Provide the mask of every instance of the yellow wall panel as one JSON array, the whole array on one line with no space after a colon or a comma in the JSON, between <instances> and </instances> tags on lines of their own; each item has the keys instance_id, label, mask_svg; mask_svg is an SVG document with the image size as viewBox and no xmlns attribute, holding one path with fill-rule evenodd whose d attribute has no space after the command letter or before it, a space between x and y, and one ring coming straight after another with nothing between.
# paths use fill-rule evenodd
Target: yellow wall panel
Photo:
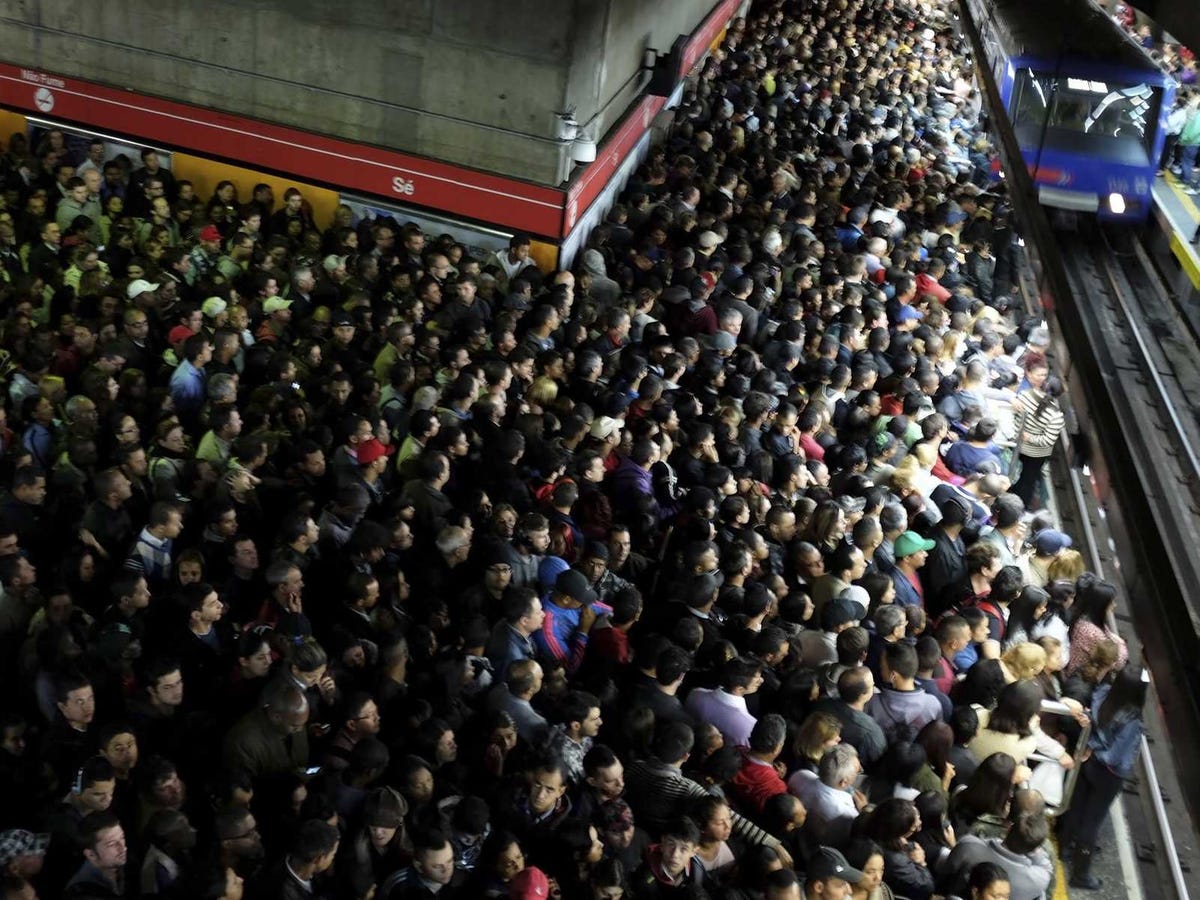
<instances>
[{"instance_id":1,"label":"yellow wall panel","mask_svg":"<svg viewBox=\"0 0 1200 900\"><path fill-rule=\"evenodd\" d=\"M541 271L547 273L557 269L559 257L560 247L556 244L533 240L530 249L530 255Z\"/></svg>"},{"instance_id":2,"label":"yellow wall panel","mask_svg":"<svg viewBox=\"0 0 1200 900\"><path fill-rule=\"evenodd\" d=\"M282 178L248 169L177 152L172 154L171 168L175 177L193 182L197 196L207 201L219 182L227 180L237 185L239 201L245 202L251 199L254 186L259 183L269 184L274 192L277 210L282 207L284 193L289 186L298 188L312 208L314 219L318 228L325 229L331 224L334 211L340 199L337 192L290 179Z\"/></svg>"},{"instance_id":3,"label":"yellow wall panel","mask_svg":"<svg viewBox=\"0 0 1200 900\"><path fill-rule=\"evenodd\" d=\"M26 117L22 114L6 110L0 109L0 141L6 149L10 138L15 133L27 134L27 124Z\"/></svg>"}]
</instances>

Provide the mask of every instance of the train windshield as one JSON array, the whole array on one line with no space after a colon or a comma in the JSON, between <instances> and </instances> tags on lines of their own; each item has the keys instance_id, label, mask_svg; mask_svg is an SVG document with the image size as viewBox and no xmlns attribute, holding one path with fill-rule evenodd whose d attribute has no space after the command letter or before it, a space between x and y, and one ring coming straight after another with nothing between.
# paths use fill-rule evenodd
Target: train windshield
<instances>
[{"instance_id":1,"label":"train windshield","mask_svg":"<svg viewBox=\"0 0 1200 900\"><path fill-rule=\"evenodd\" d=\"M1098 81L1060 75L1048 75L1024 68L1017 72L1013 104L1013 122L1022 146L1042 143L1064 150L1110 150L1117 156L1128 156L1138 148L1148 157L1153 148L1161 98L1161 88L1153 85Z\"/></svg>"}]
</instances>

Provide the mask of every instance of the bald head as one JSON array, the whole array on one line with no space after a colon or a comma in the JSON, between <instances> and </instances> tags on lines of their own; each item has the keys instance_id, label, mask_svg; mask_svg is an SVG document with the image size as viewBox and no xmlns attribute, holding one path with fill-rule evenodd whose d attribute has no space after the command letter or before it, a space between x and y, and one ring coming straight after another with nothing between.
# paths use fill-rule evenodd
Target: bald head
<instances>
[{"instance_id":1,"label":"bald head","mask_svg":"<svg viewBox=\"0 0 1200 900\"><path fill-rule=\"evenodd\" d=\"M268 719L277 729L285 733L293 734L302 731L307 723L309 715L309 704L304 691L291 680L281 680L277 679L264 690L262 703Z\"/></svg>"},{"instance_id":2,"label":"bald head","mask_svg":"<svg viewBox=\"0 0 1200 900\"><path fill-rule=\"evenodd\" d=\"M543 679L543 670L539 663L531 659L524 659L513 662L510 666L507 673L506 680L510 693L516 696L528 699L540 690Z\"/></svg>"}]
</instances>

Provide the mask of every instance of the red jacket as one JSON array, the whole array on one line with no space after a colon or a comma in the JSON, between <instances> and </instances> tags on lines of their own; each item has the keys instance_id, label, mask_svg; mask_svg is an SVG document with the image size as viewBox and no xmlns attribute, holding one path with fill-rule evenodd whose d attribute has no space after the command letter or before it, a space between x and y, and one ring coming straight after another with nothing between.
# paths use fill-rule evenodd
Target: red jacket
<instances>
[{"instance_id":1,"label":"red jacket","mask_svg":"<svg viewBox=\"0 0 1200 900\"><path fill-rule=\"evenodd\" d=\"M787 786L773 765L754 760L744 753L742 767L734 778L731 785L734 794L749 807L761 813L767 801L773 796L787 792Z\"/></svg>"},{"instance_id":2,"label":"red jacket","mask_svg":"<svg viewBox=\"0 0 1200 900\"><path fill-rule=\"evenodd\" d=\"M937 280L925 273L919 273L916 278L916 285L917 295L931 294L941 303L946 303L951 296L951 292L947 289L939 284Z\"/></svg>"}]
</instances>

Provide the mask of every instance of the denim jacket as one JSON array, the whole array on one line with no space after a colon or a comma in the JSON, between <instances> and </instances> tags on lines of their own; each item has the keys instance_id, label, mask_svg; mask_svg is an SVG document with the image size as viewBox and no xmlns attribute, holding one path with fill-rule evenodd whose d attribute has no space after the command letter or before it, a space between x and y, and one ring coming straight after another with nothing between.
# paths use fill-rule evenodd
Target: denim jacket
<instances>
[{"instance_id":1,"label":"denim jacket","mask_svg":"<svg viewBox=\"0 0 1200 900\"><path fill-rule=\"evenodd\" d=\"M1137 756L1144 731L1144 723L1140 716L1123 715L1113 719L1106 725L1102 727L1097 724L1092 733L1089 742L1092 756L1122 778L1127 778L1131 773ZM1099 712L1110 691L1110 685L1101 685L1095 692L1092 705L1091 714L1094 722L1098 722Z\"/></svg>"}]
</instances>

